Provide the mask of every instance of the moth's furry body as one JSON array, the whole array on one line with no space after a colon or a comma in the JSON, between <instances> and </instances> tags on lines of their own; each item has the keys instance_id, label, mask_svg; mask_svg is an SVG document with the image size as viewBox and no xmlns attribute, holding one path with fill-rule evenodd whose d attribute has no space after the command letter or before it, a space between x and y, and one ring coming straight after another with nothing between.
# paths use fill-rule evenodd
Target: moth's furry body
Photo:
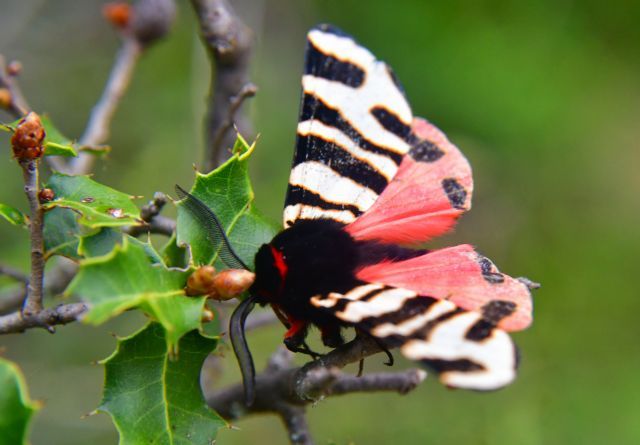
<instances>
[{"instance_id":1,"label":"moth's furry body","mask_svg":"<svg viewBox=\"0 0 640 445\"><path fill-rule=\"evenodd\" d=\"M262 246L257 253L255 259L256 280L250 290L251 294L259 296L259 304L271 304L276 311L280 311L287 319L290 329L287 336L287 344L295 348L305 339L308 325L314 325L321 330L324 343L328 346L335 347L342 343L339 327L348 325L331 314L312 305L311 297L333 293L345 293L362 283L355 275L358 270L370 264L377 264L383 261L396 261L411 258L425 253L425 251L408 249L395 245L378 243L373 241L358 241L345 231L342 224L329 219L300 220L274 237L270 243Z\"/></svg>"}]
</instances>

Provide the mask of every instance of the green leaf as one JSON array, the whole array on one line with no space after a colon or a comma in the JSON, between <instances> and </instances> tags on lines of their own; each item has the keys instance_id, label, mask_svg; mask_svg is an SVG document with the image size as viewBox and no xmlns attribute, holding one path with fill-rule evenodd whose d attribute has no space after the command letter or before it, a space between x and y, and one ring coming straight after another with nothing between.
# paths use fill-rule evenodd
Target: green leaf
<instances>
[{"instance_id":1,"label":"green leaf","mask_svg":"<svg viewBox=\"0 0 640 445\"><path fill-rule=\"evenodd\" d=\"M19 210L13 207L0 203L0 215L10 223L14 225L19 225L28 226L28 219L26 215Z\"/></svg>"},{"instance_id":2,"label":"green leaf","mask_svg":"<svg viewBox=\"0 0 640 445\"><path fill-rule=\"evenodd\" d=\"M149 259L152 263L157 264L163 264L166 266L160 254L156 250L154 246L152 245L150 240L145 241L147 242L142 241L137 238L127 235L128 242L139 246L143 248Z\"/></svg>"},{"instance_id":3,"label":"green leaf","mask_svg":"<svg viewBox=\"0 0 640 445\"><path fill-rule=\"evenodd\" d=\"M62 134L53 124L47 115L41 115L40 118L42 124L45 130L45 137L43 144L45 149L44 156L69 156L73 157L77 156L77 152L73 142ZM16 127L22 118L8 124L0 124L0 129L10 132L14 132Z\"/></svg>"},{"instance_id":4,"label":"green leaf","mask_svg":"<svg viewBox=\"0 0 640 445\"><path fill-rule=\"evenodd\" d=\"M254 195L248 174L248 162L254 146L248 146L244 140L239 137L235 144L232 157L221 166L208 174L196 173L196 178L191 193L212 208L233 243L243 261L251 267L257 247L263 243L270 241L277 231L276 227L260 215L254 208ZM179 245L190 244L192 257L195 264L210 264L215 260L213 248L205 233L198 223L182 205L178 204L177 240Z\"/></svg>"},{"instance_id":5,"label":"green leaf","mask_svg":"<svg viewBox=\"0 0 640 445\"><path fill-rule=\"evenodd\" d=\"M111 228L105 227L95 233L82 237L77 248L78 254L87 257L93 257L105 255L112 251L116 244L122 244L122 232ZM65 209L63 210L71 212L70 210Z\"/></svg>"},{"instance_id":6,"label":"green leaf","mask_svg":"<svg viewBox=\"0 0 640 445\"><path fill-rule=\"evenodd\" d=\"M163 326L167 332L167 346L171 349L175 348L178 341L185 333L200 327L205 297L185 297L184 290L186 280L190 272L167 268L162 264L154 264L143 246L125 237L122 244L117 246L107 255L86 259L80 262L79 272L70 284L65 293L78 295L91 304L91 310L82 318L85 323L100 324L125 311L134 308L139 308Z\"/></svg>"},{"instance_id":7,"label":"green leaf","mask_svg":"<svg viewBox=\"0 0 640 445\"><path fill-rule=\"evenodd\" d=\"M105 156L110 153L111 149L111 146L107 145L99 145L93 146L86 145L78 147L78 150L81 151L87 152L95 156L101 156L99 157Z\"/></svg>"},{"instance_id":8,"label":"green leaf","mask_svg":"<svg viewBox=\"0 0 640 445\"><path fill-rule=\"evenodd\" d=\"M13 444L11 445L27 444L27 431L33 415L40 407L30 400L28 394L26 384L21 372L15 364L0 357L0 444Z\"/></svg>"},{"instance_id":9,"label":"green leaf","mask_svg":"<svg viewBox=\"0 0 640 445\"><path fill-rule=\"evenodd\" d=\"M169 355L165 346L165 332L159 324L151 323L136 334L119 340L116 352L103 362L105 366L105 385L103 399L98 410L110 415L120 435L120 445L137 445L142 444L165 445L209 445L213 443L219 428L227 426L226 422L206 405L199 383L200 372L205 358L217 346L217 340L203 336L197 331L191 331L180 340L180 355L176 358Z\"/></svg>"},{"instance_id":10,"label":"green leaf","mask_svg":"<svg viewBox=\"0 0 640 445\"><path fill-rule=\"evenodd\" d=\"M81 228L77 222L77 216L75 212L71 210L62 208L54 208L47 211L44 216L44 237L45 259L55 255L60 255L76 261L82 257L78 253L79 238L81 235Z\"/></svg>"},{"instance_id":11,"label":"green leaf","mask_svg":"<svg viewBox=\"0 0 640 445\"><path fill-rule=\"evenodd\" d=\"M45 131L44 145L45 149L44 156L77 156L77 152L72 141L68 138L62 135L62 134L53 124L47 115L41 115L41 121Z\"/></svg>"},{"instance_id":12,"label":"green leaf","mask_svg":"<svg viewBox=\"0 0 640 445\"><path fill-rule=\"evenodd\" d=\"M140 223L140 217L139 210L131 200L131 196L94 181L87 176L71 176L55 172L50 178L47 187L54 191L56 197L53 201L43 204L44 208L61 207L73 209L81 215L77 222L91 228L133 225Z\"/></svg>"},{"instance_id":13,"label":"green leaf","mask_svg":"<svg viewBox=\"0 0 640 445\"><path fill-rule=\"evenodd\" d=\"M177 238L175 232L174 232L171 237L162 249L161 251L162 259L165 265L169 267L174 267L183 268L187 267L186 258L186 248L177 245Z\"/></svg>"}]
</instances>

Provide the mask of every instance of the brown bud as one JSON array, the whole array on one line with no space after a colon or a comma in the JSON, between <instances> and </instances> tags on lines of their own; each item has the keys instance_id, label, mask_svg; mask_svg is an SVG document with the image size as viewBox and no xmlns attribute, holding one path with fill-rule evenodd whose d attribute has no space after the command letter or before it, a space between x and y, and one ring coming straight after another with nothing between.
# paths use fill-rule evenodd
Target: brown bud
<instances>
[{"instance_id":1,"label":"brown bud","mask_svg":"<svg viewBox=\"0 0 640 445\"><path fill-rule=\"evenodd\" d=\"M212 297L221 300L228 300L237 297L249 289L255 279L255 273L242 269L229 269L221 272L214 277L213 284L217 294L217 297Z\"/></svg>"},{"instance_id":2,"label":"brown bud","mask_svg":"<svg viewBox=\"0 0 640 445\"><path fill-rule=\"evenodd\" d=\"M44 152L43 142L45 137L45 130L38 115L34 112L30 112L18 124L11 139L14 156L20 160L36 159L42 156Z\"/></svg>"},{"instance_id":3,"label":"brown bud","mask_svg":"<svg viewBox=\"0 0 640 445\"><path fill-rule=\"evenodd\" d=\"M21 73L22 69L22 64L20 61L14 60L9 63L6 68L6 71L9 76L17 76Z\"/></svg>"},{"instance_id":4,"label":"brown bud","mask_svg":"<svg viewBox=\"0 0 640 445\"><path fill-rule=\"evenodd\" d=\"M48 202L52 201L55 197L55 194L53 190L49 188L44 188L39 192L38 196L39 200L41 203Z\"/></svg>"},{"instance_id":5,"label":"brown bud","mask_svg":"<svg viewBox=\"0 0 640 445\"><path fill-rule=\"evenodd\" d=\"M12 102L12 95L10 91L6 88L0 88L0 108L6 109L10 107Z\"/></svg>"},{"instance_id":6,"label":"brown bud","mask_svg":"<svg viewBox=\"0 0 640 445\"><path fill-rule=\"evenodd\" d=\"M125 2L112 2L104 5L102 9L102 14L111 24L117 28L126 28L130 22L132 13L132 8L130 4Z\"/></svg>"},{"instance_id":7,"label":"brown bud","mask_svg":"<svg viewBox=\"0 0 640 445\"><path fill-rule=\"evenodd\" d=\"M176 6L174 0L137 0L134 5L130 28L133 34L139 42L146 46L150 45L166 35L169 32L176 15Z\"/></svg>"},{"instance_id":8,"label":"brown bud","mask_svg":"<svg viewBox=\"0 0 640 445\"><path fill-rule=\"evenodd\" d=\"M187 281L186 294L190 296L203 295L208 295L215 291L214 285L213 283L216 270L213 266L208 265L200 267L190 275Z\"/></svg>"},{"instance_id":9,"label":"brown bud","mask_svg":"<svg viewBox=\"0 0 640 445\"><path fill-rule=\"evenodd\" d=\"M214 312L207 308L204 308L203 310L201 319L203 323L212 322L215 318L215 316Z\"/></svg>"}]
</instances>

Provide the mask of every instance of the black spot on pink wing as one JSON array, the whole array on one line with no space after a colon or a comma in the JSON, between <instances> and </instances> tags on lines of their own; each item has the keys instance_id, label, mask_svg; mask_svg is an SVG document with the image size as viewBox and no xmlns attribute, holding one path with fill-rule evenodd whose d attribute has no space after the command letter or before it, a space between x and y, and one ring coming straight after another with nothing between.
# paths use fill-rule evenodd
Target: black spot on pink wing
<instances>
[{"instance_id":1,"label":"black spot on pink wing","mask_svg":"<svg viewBox=\"0 0 640 445\"><path fill-rule=\"evenodd\" d=\"M409 154L416 161L429 163L434 162L441 158L445 153L439 148L431 142L426 140L423 140L418 142L410 149Z\"/></svg>"},{"instance_id":2,"label":"black spot on pink wing","mask_svg":"<svg viewBox=\"0 0 640 445\"><path fill-rule=\"evenodd\" d=\"M444 191L453 207L459 209L465 209L465 203L467 195L467 191L465 189L456 179L452 178L444 178L441 183Z\"/></svg>"},{"instance_id":3,"label":"black spot on pink wing","mask_svg":"<svg viewBox=\"0 0 640 445\"><path fill-rule=\"evenodd\" d=\"M492 284L499 284L504 282L504 275L497 271L494 264L487 258L480 255L478 255L478 264L480 265L483 278L488 282Z\"/></svg>"}]
</instances>

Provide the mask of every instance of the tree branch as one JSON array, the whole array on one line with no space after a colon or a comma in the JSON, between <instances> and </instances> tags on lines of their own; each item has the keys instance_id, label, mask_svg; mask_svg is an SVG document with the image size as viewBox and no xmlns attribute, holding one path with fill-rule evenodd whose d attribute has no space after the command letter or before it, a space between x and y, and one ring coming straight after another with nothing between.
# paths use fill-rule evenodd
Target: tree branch
<instances>
[{"instance_id":1,"label":"tree branch","mask_svg":"<svg viewBox=\"0 0 640 445\"><path fill-rule=\"evenodd\" d=\"M132 17L130 21L122 31L123 41L114 63L101 98L93 108L86 129L79 141L80 146L97 146L106 142L109 136L111 122L118 106L129 86L137 63L145 49L167 34L175 16L175 5L173 0L138 0L133 5ZM96 158L93 154L83 151L76 157L64 171L77 175L90 173Z\"/></svg>"},{"instance_id":2,"label":"tree branch","mask_svg":"<svg viewBox=\"0 0 640 445\"><path fill-rule=\"evenodd\" d=\"M59 257L56 265L45 275L44 286L44 293L56 295L60 293L64 290L75 275L77 270L77 265L73 262L63 257ZM0 296L0 315L13 311L20 308L26 296L27 288L22 289L18 289Z\"/></svg>"},{"instance_id":3,"label":"tree branch","mask_svg":"<svg viewBox=\"0 0 640 445\"><path fill-rule=\"evenodd\" d=\"M141 208L141 219L147 224L127 227L122 231L132 236L138 236L145 233L151 233L160 234L168 236L172 235L176 228L176 221L170 218L159 215L167 201L166 195L160 192L156 192L152 200Z\"/></svg>"},{"instance_id":4,"label":"tree branch","mask_svg":"<svg viewBox=\"0 0 640 445\"><path fill-rule=\"evenodd\" d=\"M202 40L209 53L211 61L211 85L209 94L205 133L206 147L204 161L205 171L212 170L229 156L227 150L233 146L236 137L232 129L234 120L241 133L249 133L249 123L241 117L235 117L245 99L255 94L256 88L249 80L249 62L253 38L251 30L238 18L230 4L225 0L190 0L199 20Z\"/></svg>"},{"instance_id":5,"label":"tree branch","mask_svg":"<svg viewBox=\"0 0 640 445\"><path fill-rule=\"evenodd\" d=\"M126 35L121 47L117 54L105 88L100 99L93 108L86 128L78 143L82 146L95 146L105 143L109 136L110 125L115 112L130 83L134 69L142 53L143 46L133 35ZM82 151L77 158L72 160L66 169L68 173L79 174L86 174L91 171L96 158L93 154Z\"/></svg>"},{"instance_id":6,"label":"tree branch","mask_svg":"<svg viewBox=\"0 0 640 445\"><path fill-rule=\"evenodd\" d=\"M207 397L207 403L226 419L235 420L250 414L268 412L278 414L282 419L289 432L291 444L313 444L304 416L304 407L324 397L358 392L393 391L404 394L412 390L426 378L426 372L419 370L412 370L393 373L379 373L356 377L344 373L339 370L347 365L358 361L381 350L377 343L371 338L362 336L301 367L291 367L291 354L282 348L273 355L265 371L256 377L256 394L254 404L250 407L244 406L244 387L239 384L211 393Z\"/></svg>"},{"instance_id":7,"label":"tree branch","mask_svg":"<svg viewBox=\"0 0 640 445\"><path fill-rule=\"evenodd\" d=\"M51 334L55 332L54 325L62 325L77 320L88 310L88 306L83 303L70 303L72 304L60 305L53 308L44 309L29 317L24 317L19 310L11 314L0 316L0 334L24 332L28 328L41 327L47 329Z\"/></svg>"},{"instance_id":8,"label":"tree branch","mask_svg":"<svg viewBox=\"0 0 640 445\"><path fill-rule=\"evenodd\" d=\"M29 203L30 211L30 221L29 225L31 248L31 270L27 294L22 311L24 316L28 318L37 314L43 307L43 286L45 259L44 258L44 238L43 234L44 222L44 211L40 205L38 196L39 190L39 176L38 159L33 160L20 160L20 164L22 168L25 187L25 191Z\"/></svg>"}]
</instances>

